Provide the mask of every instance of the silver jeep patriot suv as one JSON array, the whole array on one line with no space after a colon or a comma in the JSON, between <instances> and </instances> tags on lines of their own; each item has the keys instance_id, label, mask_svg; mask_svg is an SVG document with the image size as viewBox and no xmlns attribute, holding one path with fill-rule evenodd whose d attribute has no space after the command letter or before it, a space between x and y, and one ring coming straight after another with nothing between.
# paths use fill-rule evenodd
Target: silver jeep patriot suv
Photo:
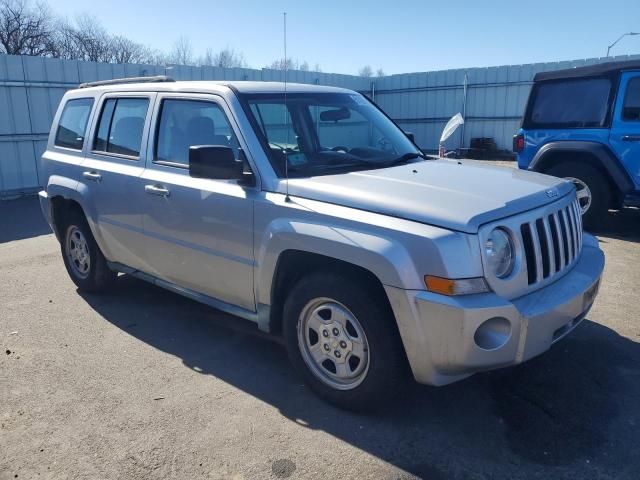
<instances>
[{"instance_id":1,"label":"silver jeep patriot suv","mask_svg":"<svg viewBox=\"0 0 640 480\"><path fill-rule=\"evenodd\" d=\"M312 389L323 398L347 409L362 409L378 404L397 391L409 370L420 384L444 385L486 370L521 363L547 350L580 323L594 302L605 260L594 237L584 234L574 186L570 182L536 173L427 158L394 122L362 94L340 88L287 84L252 82L175 82L163 77L86 84L63 95L42 160L48 182L40 195L43 213L58 237L67 271L79 289L93 292L108 288L120 273L129 274L256 323L260 329L282 335L292 362Z\"/></svg>"}]
</instances>

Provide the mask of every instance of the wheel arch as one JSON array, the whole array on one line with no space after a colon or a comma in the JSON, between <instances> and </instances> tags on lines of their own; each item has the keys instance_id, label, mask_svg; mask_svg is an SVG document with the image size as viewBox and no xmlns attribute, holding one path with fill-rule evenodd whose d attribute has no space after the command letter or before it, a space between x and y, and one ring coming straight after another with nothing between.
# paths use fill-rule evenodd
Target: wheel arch
<instances>
[{"instance_id":1,"label":"wheel arch","mask_svg":"<svg viewBox=\"0 0 640 480\"><path fill-rule=\"evenodd\" d=\"M52 222L56 236L60 240L61 232L58 231L59 227L58 221L62 219L61 215L65 208L74 208L85 218L94 237L100 248L104 251L103 239L94 220L95 214L91 205L91 198L90 193L86 185L66 177L56 175L52 175L49 179L46 189L47 195L50 201ZM59 215L56 219L56 213Z\"/></svg>"},{"instance_id":2,"label":"wheel arch","mask_svg":"<svg viewBox=\"0 0 640 480\"><path fill-rule=\"evenodd\" d=\"M603 174L606 179L611 190L616 196L621 197L633 190L633 183L629 175L620 163L618 159L606 145L597 142L581 141L559 141L547 143L540 148L534 157L530 165L529 170L545 173L554 166L566 162L587 162Z\"/></svg>"},{"instance_id":3,"label":"wheel arch","mask_svg":"<svg viewBox=\"0 0 640 480\"><path fill-rule=\"evenodd\" d=\"M287 294L300 279L311 273L319 271L330 271L337 272L351 279L356 279L366 285L377 296L385 301L391 313L393 312L382 282L372 271L362 266L334 257L302 250L290 249L284 251L279 255L270 292L270 304L268 320L268 331L275 333L280 333L282 328L282 313Z\"/></svg>"},{"instance_id":4,"label":"wheel arch","mask_svg":"<svg viewBox=\"0 0 640 480\"><path fill-rule=\"evenodd\" d=\"M86 217L86 215L81 205L77 200L68 198L62 195L56 195L51 198L51 214L52 224L54 228L54 232L59 241L62 241L63 234L62 230L67 220L72 212L75 212Z\"/></svg>"},{"instance_id":5,"label":"wheel arch","mask_svg":"<svg viewBox=\"0 0 640 480\"><path fill-rule=\"evenodd\" d=\"M283 286L296 279L296 275L309 272L322 267L344 269L358 273L380 286L391 285L400 288L411 289L422 288L423 283L409 252L402 244L372 232L350 230L325 224L309 223L300 220L278 219L271 223L263 233L260 243L256 247L255 292L259 326L262 330L272 331L277 323L272 323L272 318L278 318Z\"/></svg>"}]
</instances>

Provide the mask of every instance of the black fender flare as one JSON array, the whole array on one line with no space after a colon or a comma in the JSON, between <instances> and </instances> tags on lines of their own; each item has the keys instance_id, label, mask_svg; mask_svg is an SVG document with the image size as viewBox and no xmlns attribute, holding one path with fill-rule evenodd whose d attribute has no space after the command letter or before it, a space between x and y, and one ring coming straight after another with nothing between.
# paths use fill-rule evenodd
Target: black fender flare
<instances>
[{"instance_id":1,"label":"black fender flare","mask_svg":"<svg viewBox=\"0 0 640 480\"><path fill-rule=\"evenodd\" d=\"M623 194L631 193L634 189L634 185L629 175L613 152L605 145L601 143L590 141L557 141L547 143L540 148L527 169L543 173L550 168L552 164L550 160L553 154L561 152L569 153L573 155L583 153L589 154L592 159L590 163L593 163L607 174L612 184Z\"/></svg>"}]
</instances>

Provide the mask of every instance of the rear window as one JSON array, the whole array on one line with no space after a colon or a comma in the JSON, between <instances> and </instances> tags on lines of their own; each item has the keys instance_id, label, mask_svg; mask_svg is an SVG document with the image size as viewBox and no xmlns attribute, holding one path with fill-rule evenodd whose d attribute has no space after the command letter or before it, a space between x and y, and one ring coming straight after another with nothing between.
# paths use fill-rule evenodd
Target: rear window
<instances>
[{"instance_id":1,"label":"rear window","mask_svg":"<svg viewBox=\"0 0 640 480\"><path fill-rule=\"evenodd\" d=\"M77 150L82 150L89 116L93 103L93 98L71 99L65 105L59 121L55 139L55 145L61 147L69 148Z\"/></svg>"},{"instance_id":2,"label":"rear window","mask_svg":"<svg viewBox=\"0 0 640 480\"><path fill-rule=\"evenodd\" d=\"M139 157L144 126L149 103L148 98L112 98L105 101L100 118L94 144L94 151L100 151L133 157Z\"/></svg>"},{"instance_id":3,"label":"rear window","mask_svg":"<svg viewBox=\"0 0 640 480\"><path fill-rule=\"evenodd\" d=\"M611 80L607 78L585 78L541 83L534 85L528 111L524 124L524 128L596 128L606 126L608 120L611 89Z\"/></svg>"}]
</instances>

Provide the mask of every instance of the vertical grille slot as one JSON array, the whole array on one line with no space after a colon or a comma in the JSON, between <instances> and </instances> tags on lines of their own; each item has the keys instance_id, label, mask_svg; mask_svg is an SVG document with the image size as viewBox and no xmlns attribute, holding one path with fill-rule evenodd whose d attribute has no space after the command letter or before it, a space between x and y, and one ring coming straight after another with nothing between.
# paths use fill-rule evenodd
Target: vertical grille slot
<instances>
[{"instance_id":1,"label":"vertical grille slot","mask_svg":"<svg viewBox=\"0 0 640 480\"><path fill-rule=\"evenodd\" d=\"M558 272L561 266L560 247L560 242L558 234L558 229L557 224L555 219L555 215L549 215L548 218L550 234L553 247L554 269L553 267L554 272Z\"/></svg>"},{"instance_id":2,"label":"vertical grille slot","mask_svg":"<svg viewBox=\"0 0 640 480\"><path fill-rule=\"evenodd\" d=\"M544 223L542 218L536 220L535 225L540 246L540 250L542 267L542 274L543 278L547 278L550 273L550 247L547 236L547 232L545 228Z\"/></svg>"},{"instance_id":3,"label":"vertical grille slot","mask_svg":"<svg viewBox=\"0 0 640 480\"><path fill-rule=\"evenodd\" d=\"M572 205L573 209L574 209L576 221L578 237L578 252L581 252L582 248L583 225L582 224L582 215L580 207L577 199Z\"/></svg>"},{"instance_id":4,"label":"vertical grille slot","mask_svg":"<svg viewBox=\"0 0 640 480\"><path fill-rule=\"evenodd\" d=\"M527 222L521 225L521 232L525 254L526 263L527 267L528 283L530 285L535 282L536 278L536 265L534 249L533 244L533 240L530 226Z\"/></svg>"},{"instance_id":5,"label":"vertical grille slot","mask_svg":"<svg viewBox=\"0 0 640 480\"><path fill-rule=\"evenodd\" d=\"M564 209L564 214L568 224L569 236L569 241L571 245L571 262L576 256L577 250L575 229L573 216L571 215L570 206Z\"/></svg>"},{"instance_id":6,"label":"vertical grille slot","mask_svg":"<svg viewBox=\"0 0 640 480\"><path fill-rule=\"evenodd\" d=\"M561 241L563 246L564 258L563 266L567 266L570 261L571 254L569 245L568 240L568 230L566 222L562 210L558 211L559 225L560 223Z\"/></svg>"},{"instance_id":7,"label":"vertical grille slot","mask_svg":"<svg viewBox=\"0 0 640 480\"><path fill-rule=\"evenodd\" d=\"M559 261L557 264L557 271L561 270L565 264L565 259L566 255L565 252L566 250L562 235L561 222L557 211L553 215L555 230L558 236L558 241Z\"/></svg>"}]
</instances>

